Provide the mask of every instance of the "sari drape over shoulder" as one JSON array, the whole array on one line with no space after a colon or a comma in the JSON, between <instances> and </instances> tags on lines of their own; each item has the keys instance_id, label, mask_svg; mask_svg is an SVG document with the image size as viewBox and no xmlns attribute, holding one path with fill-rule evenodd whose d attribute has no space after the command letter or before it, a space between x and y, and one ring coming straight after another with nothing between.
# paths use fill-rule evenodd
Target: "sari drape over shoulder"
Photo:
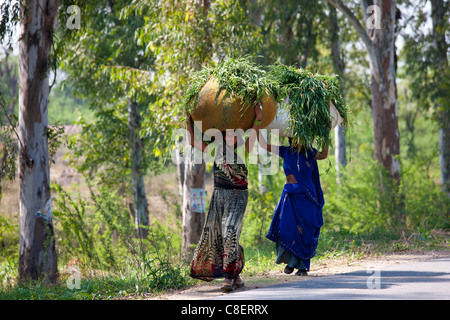
<instances>
[{"instance_id":1,"label":"sari drape over shoulder","mask_svg":"<svg viewBox=\"0 0 450 320\"><path fill-rule=\"evenodd\" d=\"M279 154L284 160L284 169L286 175L293 174L297 182L294 184L285 184L282 194L276 208L269 231L266 237L270 240L276 242L280 247L299 259L302 259L307 270L309 270L309 259L315 255L321 227L323 225L322 208L324 204L324 199L321 187L317 162L315 158L316 150L310 150L306 153L300 153L295 149L291 147L279 147Z\"/></svg>"}]
</instances>

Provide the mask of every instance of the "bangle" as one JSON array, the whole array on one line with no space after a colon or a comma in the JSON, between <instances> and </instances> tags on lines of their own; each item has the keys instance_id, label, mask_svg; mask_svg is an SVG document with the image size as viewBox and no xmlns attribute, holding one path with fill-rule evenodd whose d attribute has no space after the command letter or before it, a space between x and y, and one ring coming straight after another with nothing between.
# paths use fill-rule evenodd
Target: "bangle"
<instances>
[{"instance_id":1,"label":"bangle","mask_svg":"<svg viewBox=\"0 0 450 320\"><path fill-rule=\"evenodd\" d=\"M254 125L261 125L262 121L263 120L255 120L253 124Z\"/></svg>"}]
</instances>

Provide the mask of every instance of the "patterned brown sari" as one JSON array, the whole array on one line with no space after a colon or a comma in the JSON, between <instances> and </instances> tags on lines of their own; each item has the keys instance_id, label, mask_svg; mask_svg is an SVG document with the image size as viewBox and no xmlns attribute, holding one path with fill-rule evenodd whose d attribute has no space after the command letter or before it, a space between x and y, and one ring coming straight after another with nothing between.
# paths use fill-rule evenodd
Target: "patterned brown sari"
<instances>
[{"instance_id":1,"label":"patterned brown sari","mask_svg":"<svg viewBox=\"0 0 450 320\"><path fill-rule=\"evenodd\" d=\"M239 244L239 237L241 232L242 222L248 199L248 191L244 190L215 188L202 234L199 242L194 252L194 256L191 265L190 277L197 278L206 281L210 281L214 279L223 277L233 279L237 277L241 272L244 266L244 253L242 248Z\"/></svg>"}]
</instances>

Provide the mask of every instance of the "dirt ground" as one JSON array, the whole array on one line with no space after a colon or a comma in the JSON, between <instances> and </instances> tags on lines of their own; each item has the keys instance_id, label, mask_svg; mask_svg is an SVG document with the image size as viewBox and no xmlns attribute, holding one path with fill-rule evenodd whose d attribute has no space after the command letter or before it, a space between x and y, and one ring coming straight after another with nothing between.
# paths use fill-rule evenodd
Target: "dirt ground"
<instances>
[{"instance_id":1,"label":"dirt ground","mask_svg":"<svg viewBox=\"0 0 450 320\"><path fill-rule=\"evenodd\" d=\"M437 258L450 256L450 250L444 251L418 252L413 252L380 256L367 257L363 259L353 259L345 258L325 260L321 260L315 263L311 262L311 270L306 277L295 276L294 273L289 275L283 273L283 268L281 265L279 270L259 276L247 277L242 277L246 285L235 292L261 288L282 283L297 281L302 281L316 277L320 277L360 270L378 269L382 269L392 265L407 263L413 261L424 261ZM222 293L220 289L221 283L220 279L209 283L199 281L196 285L190 288L182 290L175 290L155 296L149 295L143 299L160 300L195 300L211 298L226 295L231 293Z\"/></svg>"}]
</instances>

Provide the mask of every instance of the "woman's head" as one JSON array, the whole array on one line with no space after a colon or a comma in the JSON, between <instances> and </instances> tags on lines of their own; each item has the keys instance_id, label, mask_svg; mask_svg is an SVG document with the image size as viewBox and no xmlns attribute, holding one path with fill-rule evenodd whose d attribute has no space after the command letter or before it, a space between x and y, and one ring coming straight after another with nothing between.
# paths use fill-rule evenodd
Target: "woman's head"
<instances>
[{"instance_id":1,"label":"woman's head","mask_svg":"<svg viewBox=\"0 0 450 320\"><path fill-rule=\"evenodd\" d=\"M289 137L289 144L296 149L299 149L299 142L298 144L297 140L292 139L294 138Z\"/></svg>"}]
</instances>

